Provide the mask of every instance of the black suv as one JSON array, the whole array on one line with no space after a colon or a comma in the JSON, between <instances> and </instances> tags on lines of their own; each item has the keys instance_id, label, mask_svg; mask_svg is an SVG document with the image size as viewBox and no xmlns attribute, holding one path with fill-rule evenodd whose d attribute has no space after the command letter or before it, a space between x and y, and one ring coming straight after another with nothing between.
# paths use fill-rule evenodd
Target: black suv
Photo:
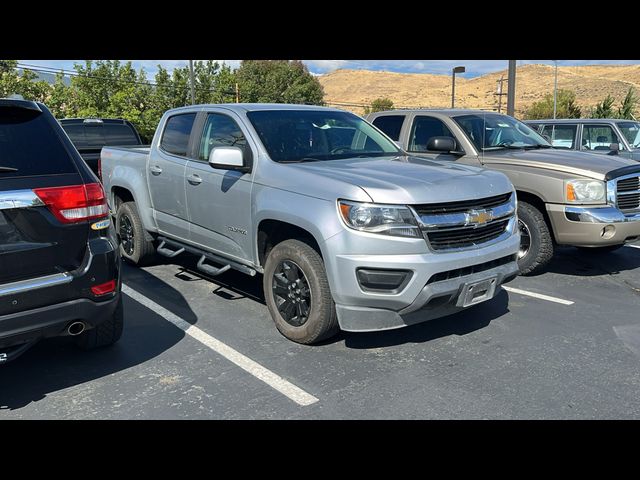
<instances>
[{"instance_id":1,"label":"black suv","mask_svg":"<svg viewBox=\"0 0 640 480\"><path fill-rule=\"evenodd\" d=\"M100 153L103 146L133 146L142 145L141 139L135 128L129 121L121 119L79 118L60 119L59 121L63 128L82 157L96 175L100 176L99 169Z\"/></svg>"},{"instance_id":2,"label":"black suv","mask_svg":"<svg viewBox=\"0 0 640 480\"><path fill-rule=\"evenodd\" d=\"M0 365L20 355L39 339L63 335L75 336L80 347L88 349L112 344L120 338L123 326L123 310L120 289L120 260L115 230L110 222L107 201L102 187L51 113L43 104L22 100L0 99Z\"/></svg>"}]
</instances>

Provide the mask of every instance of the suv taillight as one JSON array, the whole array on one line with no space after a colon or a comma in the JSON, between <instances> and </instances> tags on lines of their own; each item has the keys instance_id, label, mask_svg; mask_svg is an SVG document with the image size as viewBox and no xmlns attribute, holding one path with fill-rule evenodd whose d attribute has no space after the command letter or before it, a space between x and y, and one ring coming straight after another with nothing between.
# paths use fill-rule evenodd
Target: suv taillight
<instances>
[{"instance_id":1,"label":"suv taillight","mask_svg":"<svg viewBox=\"0 0 640 480\"><path fill-rule=\"evenodd\" d=\"M58 220L64 223L75 223L107 216L109 211L108 206L102 186L96 182L90 184L56 187L40 188L32 190L40 198Z\"/></svg>"}]
</instances>

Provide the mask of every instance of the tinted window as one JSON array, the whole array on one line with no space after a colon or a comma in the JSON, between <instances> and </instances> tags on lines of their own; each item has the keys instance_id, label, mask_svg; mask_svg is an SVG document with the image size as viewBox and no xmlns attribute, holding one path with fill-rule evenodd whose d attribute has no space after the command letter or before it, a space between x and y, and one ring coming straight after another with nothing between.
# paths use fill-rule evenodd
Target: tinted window
<instances>
[{"instance_id":1,"label":"tinted window","mask_svg":"<svg viewBox=\"0 0 640 480\"><path fill-rule=\"evenodd\" d=\"M169 153L181 156L186 156L191 131L196 114L194 113L176 115L171 117L167 121L161 142L161 148L165 151Z\"/></svg>"},{"instance_id":2,"label":"tinted window","mask_svg":"<svg viewBox=\"0 0 640 480\"><path fill-rule=\"evenodd\" d=\"M395 144L389 140L370 124L359 117L348 112L325 110L262 110L249 112L247 115L257 132L271 159L277 162L287 162L333 160L353 157L394 156L401 153Z\"/></svg>"},{"instance_id":3,"label":"tinted window","mask_svg":"<svg viewBox=\"0 0 640 480\"><path fill-rule=\"evenodd\" d=\"M600 152L609 152L611 143L619 143L621 151L625 146L619 141L618 137L613 130L611 126L607 125L583 125L582 144L582 149Z\"/></svg>"},{"instance_id":4,"label":"tinted window","mask_svg":"<svg viewBox=\"0 0 640 480\"><path fill-rule=\"evenodd\" d=\"M400 137L401 130L404 120L405 116L401 115L388 115L384 116L381 116L374 119L373 124L374 125L381 130L386 134L393 140L398 141Z\"/></svg>"},{"instance_id":5,"label":"tinted window","mask_svg":"<svg viewBox=\"0 0 640 480\"><path fill-rule=\"evenodd\" d=\"M445 136L455 138L445 124L437 118L425 116L417 116L413 123L409 139L409 151L427 151L427 144L432 137L441 136Z\"/></svg>"},{"instance_id":6,"label":"tinted window","mask_svg":"<svg viewBox=\"0 0 640 480\"><path fill-rule=\"evenodd\" d=\"M551 143L555 148L571 149L575 149L575 141L577 129L577 125L571 125L560 124L556 125L545 125L541 133L543 135L547 136L551 139Z\"/></svg>"},{"instance_id":7,"label":"tinted window","mask_svg":"<svg viewBox=\"0 0 640 480\"><path fill-rule=\"evenodd\" d=\"M227 116L222 114L213 113L208 115L203 132L199 153L199 159L207 161L211 150L216 147L227 146L234 146L243 149L247 148L247 142L245 137L240 128L234 120Z\"/></svg>"},{"instance_id":8,"label":"tinted window","mask_svg":"<svg viewBox=\"0 0 640 480\"><path fill-rule=\"evenodd\" d=\"M76 148L82 148L86 147L86 141L85 137L84 126L80 124L74 125L66 125L62 124L63 128Z\"/></svg>"},{"instance_id":9,"label":"tinted window","mask_svg":"<svg viewBox=\"0 0 640 480\"><path fill-rule=\"evenodd\" d=\"M133 129L128 124L109 124L105 123L102 127L105 143L105 145L125 146L126 145L138 145L139 141Z\"/></svg>"},{"instance_id":10,"label":"tinted window","mask_svg":"<svg viewBox=\"0 0 640 480\"><path fill-rule=\"evenodd\" d=\"M100 148L105 145L102 125L92 124L88 125L85 125L85 136L86 144L88 148Z\"/></svg>"},{"instance_id":11,"label":"tinted window","mask_svg":"<svg viewBox=\"0 0 640 480\"><path fill-rule=\"evenodd\" d=\"M0 107L0 167L17 168L16 172L0 172L0 179L8 177L72 173L77 171L74 163L63 144L58 132L50 122L46 114L20 108Z\"/></svg>"}]
</instances>

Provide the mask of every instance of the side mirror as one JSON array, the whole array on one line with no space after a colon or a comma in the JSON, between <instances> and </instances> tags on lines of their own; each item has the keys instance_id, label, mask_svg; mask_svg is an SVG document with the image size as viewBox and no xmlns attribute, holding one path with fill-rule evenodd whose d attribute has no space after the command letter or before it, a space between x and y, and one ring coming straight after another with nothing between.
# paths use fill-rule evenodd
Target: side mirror
<instances>
[{"instance_id":1,"label":"side mirror","mask_svg":"<svg viewBox=\"0 0 640 480\"><path fill-rule=\"evenodd\" d=\"M216 169L235 170L246 172L250 172L250 166L247 165L244 159L243 150L238 147L214 147L210 153L208 162L211 167Z\"/></svg>"},{"instance_id":2,"label":"side mirror","mask_svg":"<svg viewBox=\"0 0 640 480\"><path fill-rule=\"evenodd\" d=\"M613 143L609 145L610 153L610 155L618 155L620 148L619 143Z\"/></svg>"},{"instance_id":3,"label":"side mirror","mask_svg":"<svg viewBox=\"0 0 640 480\"><path fill-rule=\"evenodd\" d=\"M461 152L456 152L457 148L457 144L454 138L445 136L438 136L430 138L427 144L427 151L434 151L450 153L463 153Z\"/></svg>"}]
</instances>

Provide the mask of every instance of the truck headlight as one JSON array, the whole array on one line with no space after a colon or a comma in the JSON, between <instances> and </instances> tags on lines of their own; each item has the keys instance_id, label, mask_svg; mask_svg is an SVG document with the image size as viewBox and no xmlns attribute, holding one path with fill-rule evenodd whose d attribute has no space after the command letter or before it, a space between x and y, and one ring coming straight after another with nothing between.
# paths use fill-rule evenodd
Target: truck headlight
<instances>
[{"instance_id":1,"label":"truck headlight","mask_svg":"<svg viewBox=\"0 0 640 480\"><path fill-rule=\"evenodd\" d=\"M421 235L417 221L410 209L404 206L390 205L383 205L371 203L364 203L340 200L338 203L339 211L344 221L348 227L360 231L394 236L419 238Z\"/></svg>"},{"instance_id":2,"label":"truck headlight","mask_svg":"<svg viewBox=\"0 0 640 480\"><path fill-rule=\"evenodd\" d=\"M598 201L605 202L606 190L604 182L596 180L570 180L565 183L566 198L568 202L594 202Z\"/></svg>"}]
</instances>

